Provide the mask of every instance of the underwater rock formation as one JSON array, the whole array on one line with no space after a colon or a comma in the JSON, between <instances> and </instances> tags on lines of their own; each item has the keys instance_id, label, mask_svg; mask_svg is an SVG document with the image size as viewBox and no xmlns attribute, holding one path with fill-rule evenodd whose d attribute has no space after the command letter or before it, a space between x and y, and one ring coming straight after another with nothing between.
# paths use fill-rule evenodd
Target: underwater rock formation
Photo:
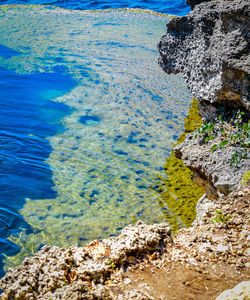
<instances>
[{"instance_id":1,"label":"underwater rock formation","mask_svg":"<svg viewBox=\"0 0 250 300\"><path fill-rule=\"evenodd\" d=\"M205 2L195 6L194 10L190 12L187 16L175 18L167 24L167 32L161 39L158 45L160 56L159 63L165 72L170 73L180 73L186 81L188 87L197 100L210 104L210 103L225 104L236 107L244 107L249 110L250 106L248 100L248 95L250 63L248 29L250 24L249 17L249 0L233 1L217 1ZM191 3L198 3L202 1L195 1Z\"/></svg>"}]
</instances>

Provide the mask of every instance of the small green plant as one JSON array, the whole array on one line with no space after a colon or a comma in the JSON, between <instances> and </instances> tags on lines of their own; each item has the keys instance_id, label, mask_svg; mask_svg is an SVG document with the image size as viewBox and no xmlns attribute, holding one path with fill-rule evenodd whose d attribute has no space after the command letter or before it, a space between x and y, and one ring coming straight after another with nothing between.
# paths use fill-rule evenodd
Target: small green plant
<instances>
[{"instance_id":1,"label":"small green plant","mask_svg":"<svg viewBox=\"0 0 250 300\"><path fill-rule=\"evenodd\" d=\"M242 161L243 159L247 159L248 157L248 151L245 149L241 149L243 150L235 150L233 154L232 155L232 156L229 161L230 161L230 165L235 168L238 167L242 166Z\"/></svg>"},{"instance_id":2,"label":"small green plant","mask_svg":"<svg viewBox=\"0 0 250 300\"><path fill-rule=\"evenodd\" d=\"M250 143L250 121L246 122L243 121L243 117L245 113L238 110L233 110L233 113L229 119L225 117L225 108L218 118L217 122L209 122L205 124L200 128L196 132L194 136L197 139L198 135L203 137L203 142L207 143L208 142L218 137L220 138L220 143L211 145L211 152L213 152L217 149L230 145L238 146L236 150L233 152L232 156L229 160L231 166L235 168L242 166L242 160L248 158L248 150Z\"/></svg>"},{"instance_id":3,"label":"small green plant","mask_svg":"<svg viewBox=\"0 0 250 300\"><path fill-rule=\"evenodd\" d=\"M250 182L250 171L247 171L242 177L241 185L242 184L247 184L248 182L249 180Z\"/></svg>"},{"instance_id":4,"label":"small green plant","mask_svg":"<svg viewBox=\"0 0 250 300\"><path fill-rule=\"evenodd\" d=\"M212 219L212 223L214 224L222 222L222 223L226 223L231 217L231 215L224 215L220 210L216 210L216 214L215 218Z\"/></svg>"},{"instance_id":5,"label":"small green plant","mask_svg":"<svg viewBox=\"0 0 250 300\"><path fill-rule=\"evenodd\" d=\"M206 142L214 138L215 137L211 134L208 134L212 132L216 124L216 122L209 122L205 123L202 127L197 129L196 131L195 138L197 138L199 133L199 135L206 134L207 136L205 138L205 140Z\"/></svg>"},{"instance_id":6,"label":"small green plant","mask_svg":"<svg viewBox=\"0 0 250 300\"><path fill-rule=\"evenodd\" d=\"M106 262L106 264L111 266L111 267L113 271L116 267L116 265L111 261L113 260L108 260L110 261Z\"/></svg>"}]
</instances>

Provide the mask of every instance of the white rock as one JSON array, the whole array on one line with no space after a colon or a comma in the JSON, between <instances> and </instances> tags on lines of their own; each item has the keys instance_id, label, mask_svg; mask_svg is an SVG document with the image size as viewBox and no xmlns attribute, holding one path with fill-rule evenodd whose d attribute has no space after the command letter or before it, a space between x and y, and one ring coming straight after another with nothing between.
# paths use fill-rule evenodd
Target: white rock
<instances>
[{"instance_id":1,"label":"white rock","mask_svg":"<svg viewBox=\"0 0 250 300\"><path fill-rule=\"evenodd\" d=\"M250 281L244 281L234 287L233 289L227 290L225 291L216 298L216 300L246 300L250 299L249 297L250 293Z\"/></svg>"},{"instance_id":2,"label":"white rock","mask_svg":"<svg viewBox=\"0 0 250 300\"><path fill-rule=\"evenodd\" d=\"M224 252L228 250L228 246L224 246L220 244L216 247L216 250L219 252Z\"/></svg>"}]
</instances>

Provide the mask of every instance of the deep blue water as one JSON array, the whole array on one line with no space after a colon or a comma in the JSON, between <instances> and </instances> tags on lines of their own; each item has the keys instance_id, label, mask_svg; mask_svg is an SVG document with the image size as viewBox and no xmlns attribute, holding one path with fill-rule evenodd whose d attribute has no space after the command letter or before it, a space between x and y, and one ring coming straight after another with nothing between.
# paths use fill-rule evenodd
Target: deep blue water
<instances>
[{"instance_id":1,"label":"deep blue water","mask_svg":"<svg viewBox=\"0 0 250 300\"><path fill-rule=\"evenodd\" d=\"M35 11L33 20L35 29L19 12L11 14L13 8L8 8L9 18L5 22L5 11L0 16L3 20L0 27L0 211L0 278L4 274L2 261L5 254L9 257L19 253L22 243L20 233L24 228L29 240L29 234L40 228L28 225L20 211L28 200L40 199L46 203L59 197L52 175L61 168L64 175L63 163L67 163L69 154L75 153L75 162L83 172L78 178L71 165L67 166L72 183L83 180L80 197L88 199L91 207L107 190L107 199L117 198L120 203L127 194L132 207L134 195L138 198L142 205L147 193L145 184L138 184L136 192L126 193L133 181L139 183L144 180L144 174L150 174L151 161L147 157L152 150L152 157L158 160L158 154L164 158L166 148L173 144L171 138L175 139L182 128L182 124L191 96L178 80L167 78L160 69L151 74L151 62L148 70L147 61L153 57L153 62L157 65L156 43L165 30L166 18L160 21L145 21L146 17L140 18L137 27L137 20L132 17L130 21L114 15L111 24L108 16L86 16L87 20L93 23L88 32L83 25L79 12L68 12L59 27L56 20L53 26L46 21L40 25ZM76 1L0 0L0 4L50 4L72 9L101 9L126 7L150 9L164 13L183 15L188 13L189 9L184 0L174 1L126 1L122 2ZM62 136L65 128L61 121L74 113L78 108L82 112L76 117L77 127L74 118L66 123L68 132L68 144L64 145ZM73 94L72 100L66 97L65 103L53 100L67 94L82 84L84 88ZM139 50L146 57L145 64L146 75L135 67L141 64ZM117 44L116 35L122 25L129 28L120 38L122 42ZM60 163L57 167L49 165L47 160L53 154ZM66 35L60 29L66 20L72 28ZM129 211L126 203L121 208L122 218L128 217ZM80 202L79 207L72 199L72 204L81 217L83 206ZM61 140L52 147L49 138L60 136ZM55 212L63 219L67 219L69 214L66 206L67 216L63 211ZM29 210L31 222L37 213L33 207ZM91 144L92 135L99 138L99 144ZM9 242L9 237L17 237L21 242ZM82 71L72 79L73 69ZM63 206L67 199L62 199L55 207ZM169 95L169 106L161 102ZM94 170L93 166L96 160L96 152L100 158ZM146 34L150 45L143 45ZM102 37L108 34L108 40L103 44ZM121 112L115 110L118 104L122 107ZM103 36L100 34L105 26L107 30ZM104 172L105 176L102 182L98 180ZM80 198L73 190L72 197ZM106 182L114 182L110 189ZM121 73L120 64L125 71L125 75ZM112 120L111 111L117 115ZM168 129L169 135L161 137ZM119 190L124 182L124 192ZM43 18L50 18L49 14L44 14ZM78 126L84 126L77 134ZM116 165L119 160L123 168ZM84 37L89 34L88 40L84 41ZM99 166L101 171L94 175ZM53 208L49 202L48 211ZM71 185L68 192L71 198ZM88 158L81 164L84 156ZM97 185L104 187L99 191ZM116 125L114 132L114 137L111 132ZM85 139L87 144L80 144ZM140 100L146 104L139 105ZM101 130L96 134L99 125ZM108 142L113 138L115 143ZM71 65L71 73L67 70ZM120 132L124 129L124 137ZM119 176L121 180L113 180ZM80 75L81 83L77 81ZM124 80L124 86L119 84ZM110 116L110 126L107 120ZM103 99L103 106L99 106ZM150 109L143 109L149 105ZM103 166L102 161L108 164Z\"/></svg>"},{"instance_id":2,"label":"deep blue water","mask_svg":"<svg viewBox=\"0 0 250 300\"><path fill-rule=\"evenodd\" d=\"M64 8L71 9L92 10L105 9L128 8L135 8L148 9L163 13L169 14L180 15L180 16L185 15L190 11L190 9L185 0L137 0L119 1L108 0L104 1L100 0L0 0L1 4L32 4L53 5Z\"/></svg>"},{"instance_id":3,"label":"deep blue water","mask_svg":"<svg viewBox=\"0 0 250 300\"><path fill-rule=\"evenodd\" d=\"M60 96L74 87L74 81L67 75L57 71L48 74L42 73L27 75L20 75L14 72L0 67L0 182L0 278L3 274L3 267L2 263L3 253L10 255L17 253L19 249L14 243L7 242L6 238L10 235L16 233L19 228L29 227L23 220L18 211L23 205L26 198L34 199L41 198L56 198L56 193L53 189L54 184L51 178L52 173L48 165L44 162L51 152L50 142L44 138L55 134L63 128L57 122L69 112L69 108L64 104L52 101L45 97L44 94L52 91L55 96ZM0 45L0 57L8 58L19 53L7 47Z\"/></svg>"}]
</instances>

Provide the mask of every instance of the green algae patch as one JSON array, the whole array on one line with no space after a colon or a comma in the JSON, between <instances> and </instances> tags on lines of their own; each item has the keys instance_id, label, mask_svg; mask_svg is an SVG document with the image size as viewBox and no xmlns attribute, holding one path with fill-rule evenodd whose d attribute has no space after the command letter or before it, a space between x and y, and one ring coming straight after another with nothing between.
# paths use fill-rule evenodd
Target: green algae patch
<instances>
[{"instance_id":1,"label":"green algae patch","mask_svg":"<svg viewBox=\"0 0 250 300\"><path fill-rule=\"evenodd\" d=\"M250 180L250 171L247 171L242 177L241 185L242 183L243 185L248 183Z\"/></svg>"},{"instance_id":2,"label":"green algae patch","mask_svg":"<svg viewBox=\"0 0 250 300\"><path fill-rule=\"evenodd\" d=\"M158 200L161 207L168 222L170 223L173 230L175 232L181 227L189 227L195 218L196 216L196 205L197 201L205 192L192 181L193 172L189 168L185 167L181 159L176 158L173 149L170 156L166 161L164 168L167 176L167 180L159 176L156 180L161 179L162 183L156 187L160 194L160 198ZM185 121L185 131L178 139L176 145L184 141L186 134L192 132L201 126L202 122L198 108L198 101L194 99L191 105L189 113Z\"/></svg>"}]
</instances>

